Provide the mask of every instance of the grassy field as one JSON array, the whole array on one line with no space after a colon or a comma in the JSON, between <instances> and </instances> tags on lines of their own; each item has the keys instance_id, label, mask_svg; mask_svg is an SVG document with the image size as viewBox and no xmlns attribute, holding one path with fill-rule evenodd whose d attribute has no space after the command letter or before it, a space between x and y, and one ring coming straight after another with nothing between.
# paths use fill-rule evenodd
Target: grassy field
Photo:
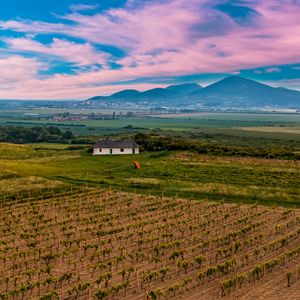
<instances>
[{"instance_id":1,"label":"grassy field","mask_svg":"<svg viewBox=\"0 0 300 300\"><path fill-rule=\"evenodd\" d=\"M287 132L275 130L262 131L260 127L286 127L300 129L300 114L270 114L224 113L203 113L189 114L157 115L138 117L119 117L113 120L97 120L63 121L65 122L52 121L47 118L54 114L65 112L76 114L98 113L99 112L112 114L112 111L103 110L47 109L41 109L27 110L23 109L17 110L0 110L0 125L23 126L50 125L58 126L61 130L70 130L77 135L102 135L125 134L130 134L131 132L157 130L170 131L174 134L182 132L201 132L204 134L213 136L210 140L216 139L222 142L226 141L225 135L229 141L236 138L238 142L243 138L250 138L254 137L272 141L283 140L286 142L295 141L300 143L300 135L292 131ZM257 128L254 132L245 131L248 127ZM129 125L133 125L132 129L123 128ZM29 121L27 117L32 117ZM28 113L33 114L29 116Z\"/></svg>"},{"instance_id":2,"label":"grassy field","mask_svg":"<svg viewBox=\"0 0 300 300\"><path fill-rule=\"evenodd\" d=\"M177 195L184 198L220 200L251 203L255 202L272 205L300 206L300 191L299 187L300 177L299 161L230 157L217 157L187 152L169 152L149 153L133 156L115 156L97 157L93 156L85 149L69 149L67 145L50 146L46 144L40 145L22 145L0 144L0 162L1 166L0 175L0 183L1 189L6 191L5 197L16 197L16 193L23 189L28 190L30 186L35 190L35 181L38 180L37 187L41 188L41 180L47 186L74 185L72 186L85 185L99 187L110 187L119 190L149 194ZM23 184L13 184L13 180L27 180L31 183L27 186ZM142 168L138 170L134 169L133 164L136 159L141 163Z\"/></svg>"},{"instance_id":3,"label":"grassy field","mask_svg":"<svg viewBox=\"0 0 300 300\"><path fill-rule=\"evenodd\" d=\"M264 132L279 133L288 133L296 134L300 135L300 127L298 126L291 127L287 126L265 126L261 127L247 127L237 128L240 129L248 131Z\"/></svg>"}]
</instances>

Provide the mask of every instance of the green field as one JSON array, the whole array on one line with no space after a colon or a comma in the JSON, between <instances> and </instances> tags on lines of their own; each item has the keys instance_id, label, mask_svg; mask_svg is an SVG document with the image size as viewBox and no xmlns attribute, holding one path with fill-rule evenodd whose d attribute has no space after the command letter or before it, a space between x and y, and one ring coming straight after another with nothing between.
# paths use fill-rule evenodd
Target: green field
<instances>
[{"instance_id":1,"label":"green field","mask_svg":"<svg viewBox=\"0 0 300 300\"><path fill-rule=\"evenodd\" d=\"M52 121L48 118L54 114L65 112L84 115L92 113L99 113L112 114L112 110L46 109L44 109L30 109L0 110L0 126L37 126L50 125L59 127L63 131L70 130L76 135L89 136L97 138L101 136L113 136L117 135L130 136L137 132L163 132L168 133L174 136L183 136L213 143L219 143L233 145L253 145L270 144L300 146L300 114L274 114L234 113L202 113L188 114L140 116L129 117L123 116L110 120L95 120L65 121ZM125 128L130 124L132 128Z\"/></svg>"},{"instance_id":2,"label":"green field","mask_svg":"<svg viewBox=\"0 0 300 300\"><path fill-rule=\"evenodd\" d=\"M102 187L110 187L121 190L142 193L164 194L188 198L265 203L269 205L277 204L292 206L300 206L300 192L298 187L300 180L299 161L294 161L202 155L190 152L169 152L147 153L137 156L93 157L88 151L89 146L71 146L67 144L44 144L20 145L0 144L0 189L1 197L13 199L29 192L43 194L46 189L61 189L83 185ZM294 153L300 153L300 115L276 114L224 113L201 113L193 114L121 117L114 120L91 120L56 122L50 121L47 117L61 111L53 109L41 109L29 110L22 109L18 110L0 110L0 126L23 126L50 125L58 126L62 130L71 130L75 135L83 137L89 136L92 141L105 135L111 137L131 137L138 132L176 138L182 141L193 141L209 143L208 145L241 147L245 146L252 151L265 147L271 151L288 147ZM142 166L142 170L134 170L133 165L134 160L139 160ZM71 113L90 114L90 110L65 110ZM30 120L24 119L28 113L33 114ZM131 124L131 128L123 128ZM102 113L113 113L107 111Z\"/></svg>"},{"instance_id":3,"label":"green field","mask_svg":"<svg viewBox=\"0 0 300 300\"><path fill-rule=\"evenodd\" d=\"M173 152L145 153L138 156L117 156L95 157L88 153L87 149L68 149L68 145L22 145L0 144L0 162L1 166L0 175L0 191L3 198L13 199L22 194L37 192L43 193L44 189L86 185L100 187L112 187L113 189L143 193L160 194L184 197L184 198L220 200L239 202L255 202L272 205L300 206L300 170L298 161L274 160L247 158L214 156L202 155L190 152ZM134 169L133 164L136 159L141 163L141 170Z\"/></svg>"}]
</instances>

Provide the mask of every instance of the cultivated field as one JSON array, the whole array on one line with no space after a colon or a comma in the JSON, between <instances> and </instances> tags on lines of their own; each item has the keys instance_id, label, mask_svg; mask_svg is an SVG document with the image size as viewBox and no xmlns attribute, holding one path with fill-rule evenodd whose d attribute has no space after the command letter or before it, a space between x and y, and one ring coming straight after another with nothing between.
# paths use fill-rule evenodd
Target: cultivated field
<instances>
[{"instance_id":1,"label":"cultivated field","mask_svg":"<svg viewBox=\"0 0 300 300\"><path fill-rule=\"evenodd\" d=\"M280 133L287 133L296 134L300 134L300 128L299 126L291 127L285 126L281 127L275 126L265 126L261 127L246 127L236 128L239 129L247 131L262 132L268 132L275 133L273 132Z\"/></svg>"},{"instance_id":2,"label":"cultivated field","mask_svg":"<svg viewBox=\"0 0 300 300\"><path fill-rule=\"evenodd\" d=\"M171 134L190 133L202 134L199 138L210 141L218 141L225 144L230 143L244 144L243 139L248 138L246 142L252 144L257 139L268 141L274 143L278 143L278 138L286 144L290 144L292 140L299 143L300 139L299 134L293 131L285 132L276 130L260 131L259 129L266 126L275 127L299 127L300 123L300 114L248 113L223 113L209 112L182 114L164 114L126 117L126 110L123 116L107 120L90 120L90 119L67 121L52 121L49 117L59 113L81 114L81 115L94 113L113 114L112 110L69 109L62 109L45 108L41 109L18 109L6 110L0 109L0 126L26 126L30 127L47 125L48 126L56 126L63 130L70 130L76 135L98 135L129 134L133 132L148 132L151 130L170 131ZM243 130L248 127L255 127L258 129L254 131ZM118 109L113 112L119 113Z\"/></svg>"},{"instance_id":3,"label":"cultivated field","mask_svg":"<svg viewBox=\"0 0 300 300\"><path fill-rule=\"evenodd\" d=\"M79 191L69 190L59 193L44 193L42 201L33 196L13 201L2 201L0 211L0 271L0 299L149 299L299 299L300 279L300 211L275 207L267 208L254 205L250 206L217 202L185 200L160 196L140 195L103 189L83 188Z\"/></svg>"}]
</instances>

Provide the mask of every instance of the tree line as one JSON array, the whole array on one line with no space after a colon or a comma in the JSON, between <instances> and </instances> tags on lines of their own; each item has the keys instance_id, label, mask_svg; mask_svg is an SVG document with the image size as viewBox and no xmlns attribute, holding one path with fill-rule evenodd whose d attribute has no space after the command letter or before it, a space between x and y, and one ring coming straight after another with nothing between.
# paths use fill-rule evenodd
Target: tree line
<instances>
[{"instance_id":1,"label":"tree line","mask_svg":"<svg viewBox=\"0 0 300 300\"><path fill-rule=\"evenodd\" d=\"M0 126L0 142L23 143L49 142L54 142L63 143L68 142L74 138L73 134L70 130L64 131L60 130L58 127L52 126L36 126L32 127L16 126Z\"/></svg>"},{"instance_id":2,"label":"tree line","mask_svg":"<svg viewBox=\"0 0 300 300\"><path fill-rule=\"evenodd\" d=\"M267 158L288 159L299 160L300 158L299 149L292 146L275 146L263 145L259 147L255 146L232 146L221 144L213 144L193 139L173 137L168 135L153 134L137 133L134 137L134 141L142 147L142 150L151 152L156 151L163 151L188 150L197 152L203 154L226 156L245 156Z\"/></svg>"},{"instance_id":3,"label":"tree line","mask_svg":"<svg viewBox=\"0 0 300 300\"><path fill-rule=\"evenodd\" d=\"M155 133L138 133L133 136L133 140L141 146L141 151L154 152L185 150L194 151L202 154L226 156L240 156L257 157L275 159L285 159L300 160L300 155L299 148L293 146L269 145L254 146L248 145L246 146L218 144L214 144L196 139L180 137ZM36 126L32 127L18 126L0 126L0 142L23 143L37 143L41 142L54 143L87 144L92 144L96 142L97 137L93 136L74 136L70 130L63 131L57 127L53 126Z\"/></svg>"}]
</instances>

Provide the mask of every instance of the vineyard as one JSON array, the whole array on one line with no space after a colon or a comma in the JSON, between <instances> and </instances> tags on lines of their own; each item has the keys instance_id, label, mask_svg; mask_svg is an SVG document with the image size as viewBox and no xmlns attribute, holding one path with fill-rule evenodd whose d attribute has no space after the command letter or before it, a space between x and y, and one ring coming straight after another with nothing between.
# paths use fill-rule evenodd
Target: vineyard
<instances>
[{"instance_id":1,"label":"vineyard","mask_svg":"<svg viewBox=\"0 0 300 300\"><path fill-rule=\"evenodd\" d=\"M255 204L251 206L218 202L186 200L161 196L145 195L113 191L108 189L83 188L79 191L72 190L45 194L43 199L29 196L15 201L2 201L0 211L0 299L149 299L299 299L300 281L300 211L295 209L285 209L277 207L267 208Z\"/></svg>"}]
</instances>

